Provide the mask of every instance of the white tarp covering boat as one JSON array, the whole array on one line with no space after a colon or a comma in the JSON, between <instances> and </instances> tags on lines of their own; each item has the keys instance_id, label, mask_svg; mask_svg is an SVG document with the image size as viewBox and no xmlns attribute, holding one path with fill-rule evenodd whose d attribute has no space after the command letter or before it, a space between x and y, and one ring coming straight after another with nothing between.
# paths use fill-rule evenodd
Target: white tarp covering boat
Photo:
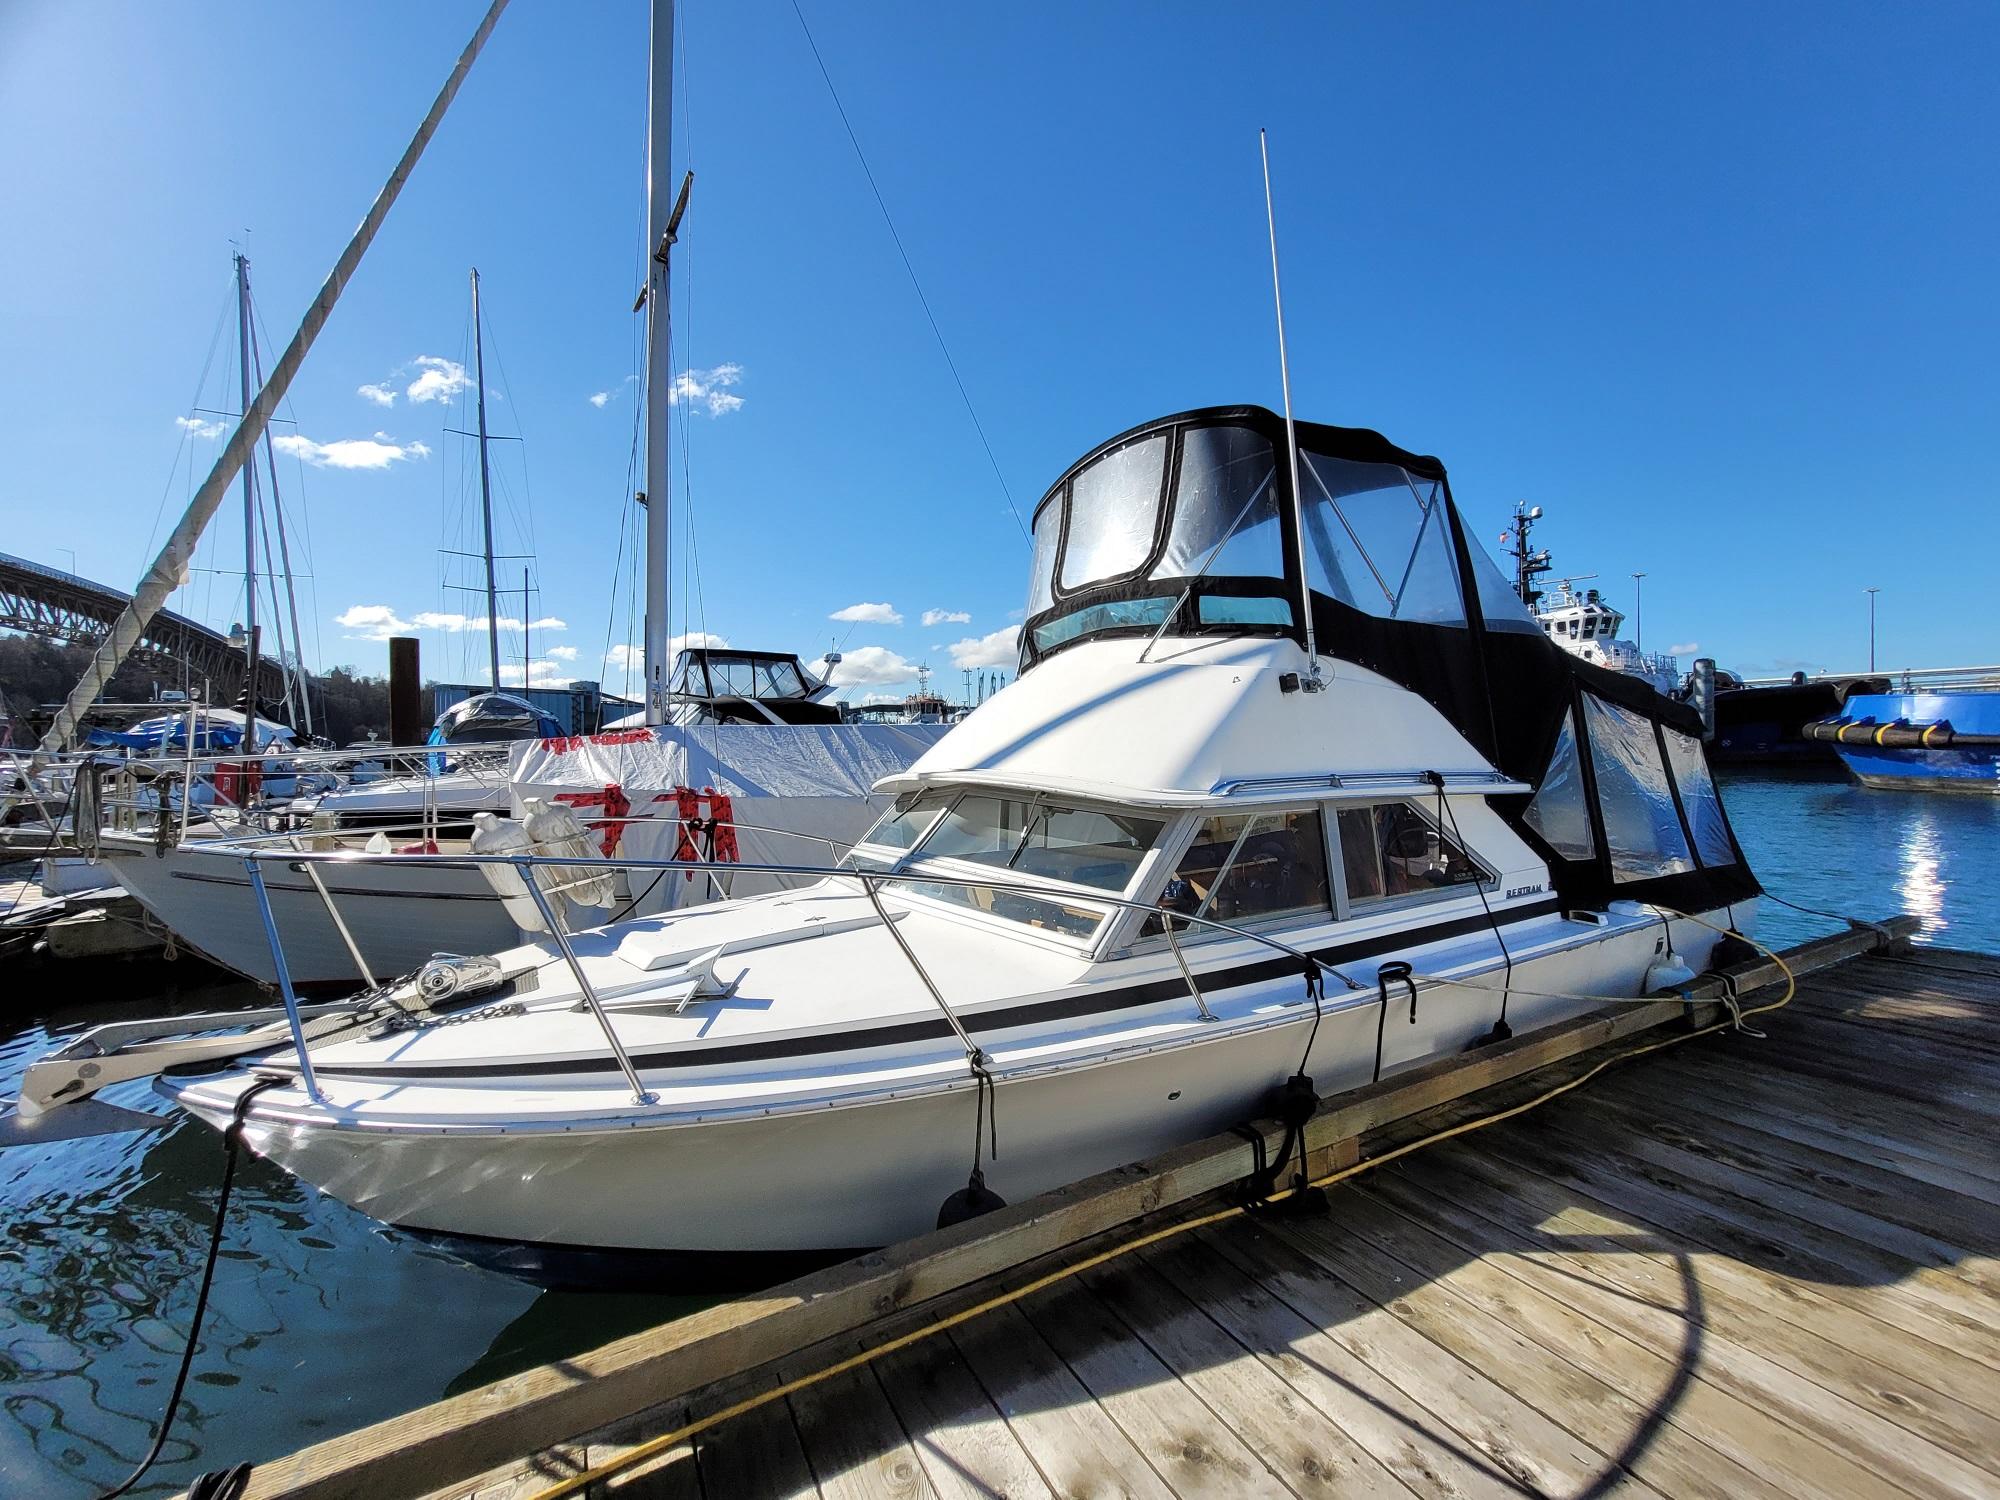
<instances>
[{"instance_id":1,"label":"white tarp covering boat","mask_svg":"<svg viewBox=\"0 0 2000 1500\"><path fill-rule=\"evenodd\" d=\"M902 773L942 737L948 725L803 725L725 724L637 729L519 743L513 750L510 781L516 817L529 797L561 802L598 827L609 851L633 859L675 859L683 831L682 791L702 797L698 817L716 817L717 806L701 794L711 791L729 799L738 856L746 863L824 865L839 853L866 830L891 800L873 791L877 781ZM664 910L712 897L704 881L670 874L650 883L636 878L632 915ZM727 878L731 896L751 895L803 882L775 876L744 874Z\"/></svg>"}]
</instances>

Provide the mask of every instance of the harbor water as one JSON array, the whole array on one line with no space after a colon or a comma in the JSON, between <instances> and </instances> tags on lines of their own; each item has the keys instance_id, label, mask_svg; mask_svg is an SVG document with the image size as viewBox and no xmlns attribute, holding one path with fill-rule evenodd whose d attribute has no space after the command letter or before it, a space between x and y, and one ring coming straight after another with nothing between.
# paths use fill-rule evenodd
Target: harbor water
<instances>
[{"instance_id":1,"label":"harbor water","mask_svg":"<svg viewBox=\"0 0 2000 1500\"><path fill-rule=\"evenodd\" d=\"M462 1263L380 1226L253 1158L240 1168L202 1345L166 1455L136 1494L173 1494L204 1470L274 1456L661 1321L714 1300L698 1288L665 1284L649 1294L548 1293ZM179 1360L209 1232L223 1152L214 1131L183 1118L152 1134L108 1136L0 1152L0 1494L83 1500L120 1481L146 1451ZM1809 908L1872 918L1907 910L1923 920L1922 941L2000 952L2000 798L1868 791L1846 781L1739 773L1724 779L1726 803L1752 865L1770 892ZM92 968L87 979L42 966L8 974L0 1026L0 1096L15 1093L24 1067L59 1038L108 1019L256 1003L249 984L161 981L173 968ZM1762 936L1779 947L1836 929L1839 921L1767 903ZM159 1107L144 1082L106 1090L106 1099L138 1109Z\"/></svg>"}]
</instances>

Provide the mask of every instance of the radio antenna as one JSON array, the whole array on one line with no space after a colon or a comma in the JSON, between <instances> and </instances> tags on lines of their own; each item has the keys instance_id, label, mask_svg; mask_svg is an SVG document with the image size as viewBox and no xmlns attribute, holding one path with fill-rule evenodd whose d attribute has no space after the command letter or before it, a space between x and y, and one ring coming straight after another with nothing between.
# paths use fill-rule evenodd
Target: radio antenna
<instances>
[{"instance_id":1,"label":"radio antenna","mask_svg":"<svg viewBox=\"0 0 2000 1500\"><path fill-rule=\"evenodd\" d=\"M1271 259L1281 380L1294 512L1295 539L1300 571L1301 607L1308 671L1301 685L1308 693L1323 689L1314 628L1311 590L1306 566L1305 533L1298 447L1292 407L1277 244L1266 132L1260 127L1259 135Z\"/></svg>"}]
</instances>

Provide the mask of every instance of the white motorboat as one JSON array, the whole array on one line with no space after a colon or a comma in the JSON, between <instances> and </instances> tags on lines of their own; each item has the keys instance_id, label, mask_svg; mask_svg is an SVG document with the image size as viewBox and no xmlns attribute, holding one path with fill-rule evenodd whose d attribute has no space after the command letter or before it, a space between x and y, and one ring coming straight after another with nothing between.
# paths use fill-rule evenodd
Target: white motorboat
<instances>
[{"instance_id":1,"label":"white motorboat","mask_svg":"<svg viewBox=\"0 0 2000 1500\"><path fill-rule=\"evenodd\" d=\"M533 1268L573 1249L740 1255L851 1250L929 1230L976 1163L989 1190L1013 1201L1242 1121L1296 1074L1326 1096L1491 1037L1557 1023L1603 997L1639 997L1705 966L1721 929L1750 930L1758 895L1709 777L1694 711L1556 650L1463 528L1439 465L1365 431L1299 423L1296 500L1283 420L1257 407L1167 417L1122 435L1077 463L1040 503L1020 677L882 787L897 799L841 871L805 888L643 918L469 961L441 960L417 982L238 1038L58 1055L32 1071L23 1095L32 1110L178 1060L159 1092L219 1128L240 1112L253 1149L373 1217Z\"/></svg>"}]
</instances>

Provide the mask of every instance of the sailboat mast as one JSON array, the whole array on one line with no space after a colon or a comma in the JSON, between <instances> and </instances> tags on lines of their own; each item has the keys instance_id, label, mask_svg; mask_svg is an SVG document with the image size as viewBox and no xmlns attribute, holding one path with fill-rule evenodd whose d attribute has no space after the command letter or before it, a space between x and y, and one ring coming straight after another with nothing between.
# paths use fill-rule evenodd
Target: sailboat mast
<instances>
[{"instance_id":1,"label":"sailboat mast","mask_svg":"<svg viewBox=\"0 0 2000 1500\"><path fill-rule=\"evenodd\" d=\"M256 512L253 464L243 464L242 481L245 536L245 703L247 736L253 749L255 744L257 666L258 662ZM247 415L252 402L248 260L240 251L235 256L239 326L239 364L242 411Z\"/></svg>"},{"instance_id":2,"label":"sailboat mast","mask_svg":"<svg viewBox=\"0 0 2000 1500\"><path fill-rule=\"evenodd\" d=\"M649 65L649 118L647 160L648 252L646 292L647 339L644 495L646 514L644 657L646 723L663 724L667 717L671 520L669 508L669 402L672 386L668 257L677 216L669 185L675 9L673 0L653 0Z\"/></svg>"},{"instance_id":3,"label":"sailboat mast","mask_svg":"<svg viewBox=\"0 0 2000 1500\"><path fill-rule=\"evenodd\" d=\"M500 661L493 519L491 499L486 406L486 389L483 374L483 339L480 309L480 276L474 267L470 274L475 346L475 376L477 383L477 418L483 526L483 549L485 569L491 688L497 692L500 686Z\"/></svg>"}]
</instances>

